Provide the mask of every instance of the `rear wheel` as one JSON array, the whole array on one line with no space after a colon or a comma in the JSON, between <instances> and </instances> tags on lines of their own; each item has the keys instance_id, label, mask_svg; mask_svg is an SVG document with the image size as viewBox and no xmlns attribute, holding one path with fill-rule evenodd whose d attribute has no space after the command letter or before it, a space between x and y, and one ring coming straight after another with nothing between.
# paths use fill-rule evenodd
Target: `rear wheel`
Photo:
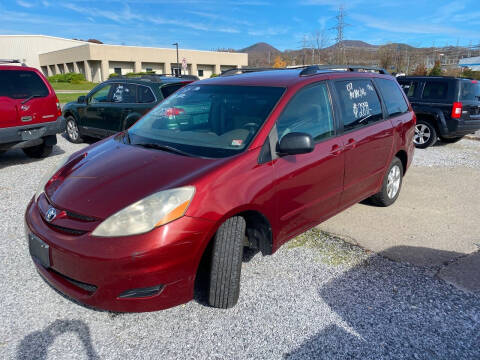
<instances>
[{"instance_id":1,"label":"rear wheel","mask_svg":"<svg viewBox=\"0 0 480 360\"><path fill-rule=\"evenodd\" d=\"M35 158L41 158L49 156L52 152L53 148L53 145L47 145L44 143L41 144L36 146L25 148L22 149L25 154L30 157Z\"/></svg>"},{"instance_id":2,"label":"rear wheel","mask_svg":"<svg viewBox=\"0 0 480 360\"><path fill-rule=\"evenodd\" d=\"M80 133L75 118L72 116L68 116L66 119L66 132L67 138L70 142L75 143L80 143L84 141L80 135Z\"/></svg>"},{"instance_id":3,"label":"rear wheel","mask_svg":"<svg viewBox=\"0 0 480 360\"><path fill-rule=\"evenodd\" d=\"M371 197L370 200L376 205L385 207L390 205L395 202L399 195L402 184L403 176L403 166L401 161L396 157L394 157L386 174L383 180L381 191Z\"/></svg>"},{"instance_id":4,"label":"rear wheel","mask_svg":"<svg viewBox=\"0 0 480 360\"><path fill-rule=\"evenodd\" d=\"M244 217L236 216L225 221L218 230L214 238L210 276L209 299L208 301L211 306L219 308L229 308L234 306L238 301L240 289L240 279L246 224Z\"/></svg>"},{"instance_id":5,"label":"rear wheel","mask_svg":"<svg viewBox=\"0 0 480 360\"><path fill-rule=\"evenodd\" d=\"M428 122L423 120L418 120L416 126L415 125L414 143L417 148L426 148L433 145L437 141L437 136L436 131L434 126Z\"/></svg>"},{"instance_id":6,"label":"rear wheel","mask_svg":"<svg viewBox=\"0 0 480 360\"><path fill-rule=\"evenodd\" d=\"M440 137L440 140L445 143L455 143L461 140L462 138L463 140L463 136L459 136L461 137L448 138Z\"/></svg>"}]
</instances>

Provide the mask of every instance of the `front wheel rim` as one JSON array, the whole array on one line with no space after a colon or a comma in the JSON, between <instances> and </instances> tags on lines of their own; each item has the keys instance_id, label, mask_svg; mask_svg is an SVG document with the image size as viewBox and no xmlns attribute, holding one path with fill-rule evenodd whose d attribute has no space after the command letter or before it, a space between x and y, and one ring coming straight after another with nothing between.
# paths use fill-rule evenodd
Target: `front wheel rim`
<instances>
[{"instance_id":1,"label":"front wheel rim","mask_svg":"<svg viewBox=\"0 0 480 360\"><path fill-rule=\"evenodd\" d=\"M415 127L414 143L418 145L422 145L428 142L432 136L430 128L427 125L423 124L417 124Z\"/></svg>"},{"instance_id":2,"label":"front wheel rim","mask_svg":"<svg viewBox=\"0 0 480 360\"><path fill-rule=\"evenodd\" d=\"M69 120L67 123L67 132L69 137L73 140L77 140L79 135L78 133L78 129L74 121L73 120Z\"/></svg>"}]
</instances>

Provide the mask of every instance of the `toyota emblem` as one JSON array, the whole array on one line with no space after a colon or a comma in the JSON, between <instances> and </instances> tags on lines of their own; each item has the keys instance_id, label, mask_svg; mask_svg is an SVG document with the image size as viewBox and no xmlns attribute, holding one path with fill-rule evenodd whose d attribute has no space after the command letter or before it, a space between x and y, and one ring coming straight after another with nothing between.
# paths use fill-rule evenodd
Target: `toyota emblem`
<instances>
[{"instance_id":1,"label":"toyota emblem","mask_svg":"<svg viewBox=\"0 0 480 360\"><path fill-rule=\"evenodd\" d=\"M57 212L55 208L51 207L52 208L49 208L45 214L45 217L46 221L50 222L54 220L57 214Z\"/></svg>"}]
</instances>

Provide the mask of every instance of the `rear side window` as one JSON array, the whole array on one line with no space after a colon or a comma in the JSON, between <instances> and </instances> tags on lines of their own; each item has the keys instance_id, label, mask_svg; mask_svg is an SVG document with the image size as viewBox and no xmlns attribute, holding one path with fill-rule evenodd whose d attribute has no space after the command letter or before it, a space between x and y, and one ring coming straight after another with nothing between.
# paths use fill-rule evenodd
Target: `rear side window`
<instances>
[{"instance_id":1,"label":"rear side window","mask_svg":"<svg viewBox=\"0 0 480 360\"><path fill-rule=\"evenodd\" d=\"M417 81L406 81L408 82L402 81L400 84L407 97L414 97L416 91L419 85L419 82Z\"/></svg>"},{"instance_id":2,"label":"rear side window","mask_svg":"<svg viewBox=\"0 0 480 360\"><path fill-rule=\"evenodd\" d=\"M33 71L11 70L2 70L0 73L0 96L4 96L16 99L20 99L27 98L31 96L44 97L49 95L49 90L41 78Z\"/></svg>"},{"instance_id":3,"label":"rear side window","mask_svg":"<svg viewBox=\"0 0 480 360\"><path fill-rule=\"evenodd\" d=\"M386 106L388 115L391 116L402 114L408 111L408 106L398 85L394 81L385 79L375 79L375 81L378 85Z\"/></svg>"},{"instance_id":4,"label":"rear side window","mask_svg":"<svg viewBox=\"0 0 480 360\"><path fill-rule=\"evenodd\" d=\"M163 97L166 98L168 97L176 91L184 86L186 84L178 83L180 84L167 85L162 87L161 90Z\"/></svg>"},{"instance_id":5,"label":"rear side window","mask_svg":"<svg viewBox=\"0 0 480 360\"><path fill-rule=\"evenodd\" d=\"M443 100L447 98L448 90L448 82L431 81L427 81L424 87L423 93L422 96L423 99L434 100Z\"/></svg>"},{"instance_id":6,"label":"rear side window","mask_svg":"<svg viewBox=\"0 0 480 360\"><path fill-rule=\"evenodd\" d=\"M365 126L373 122L383 120L383 115L381 105L376 91L371 81L366 79L357 80L339 81L334 83L339 96L344 129L347 131Z\"/></svg>"},{"instance_id":7,"label":"rear side window","mask_svg":"<svg viewBox=\"0 0 480 360\"><path fill-rule=\"evenodd\" d=\"M141 103L151 103L155 101L155 98L150 88L149 88L145 86L138 86L138 102Z\"/></svg>"},{"instance_id":8,"label":"rear side window","mask_svg":"<svg viewBox=\"0 0 480 360\"><path fill-rule=\"evenodd\" d=\"M460 100L463 101L480 101L480 84L478 81L474 80L465 80L460 82Z\"/></svg>"},{"instance_id":9,"label":"rear side window","mask_svg":"<svg viewBox=\"0 0 480 360\"><path fill-rule=\"evenodd\" d=\"M311 135L316 142L334 135L334 125L327 87L325 83L320 83L313 86L308 87L299 91L295 96L288 104L279 118L277 122L277 130L279 139L291 132L302 132Z\"/></svg>"},{"instance_id":10,"label":"rear side window","mask_svg":"<svg viewBox=\"0 0 480 360\"><path fill-rule=\"evenodd\" d=\"M114 84L112 92L112 102L117 103L136 103L136 99L137 87L135 84Z\"/></svg>"}]
</instances>

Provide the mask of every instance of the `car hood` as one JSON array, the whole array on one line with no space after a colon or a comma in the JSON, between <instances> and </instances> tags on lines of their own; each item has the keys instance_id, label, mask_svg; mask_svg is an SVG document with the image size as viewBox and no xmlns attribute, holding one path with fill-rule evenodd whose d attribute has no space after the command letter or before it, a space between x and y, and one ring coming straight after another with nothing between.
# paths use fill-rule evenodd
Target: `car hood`
<instances>
[{"instance_id":1,"label":"car hood","mask_svg":"<svg viewBox=\"0 0 480 360\"><path fill-rule=\"evenodd\" d=\"M57 173L56 180L51 182L46 186L45 190L50 200L56 207L83 215L104 219L131 204L155 192L180 186L193 185L196 179L206 172L220 165L226 159L208 159L182 156L162 151L124 144L112 137L101 142L88 147L72 156L64 167Z\"/></svg>"}]
</instances>

